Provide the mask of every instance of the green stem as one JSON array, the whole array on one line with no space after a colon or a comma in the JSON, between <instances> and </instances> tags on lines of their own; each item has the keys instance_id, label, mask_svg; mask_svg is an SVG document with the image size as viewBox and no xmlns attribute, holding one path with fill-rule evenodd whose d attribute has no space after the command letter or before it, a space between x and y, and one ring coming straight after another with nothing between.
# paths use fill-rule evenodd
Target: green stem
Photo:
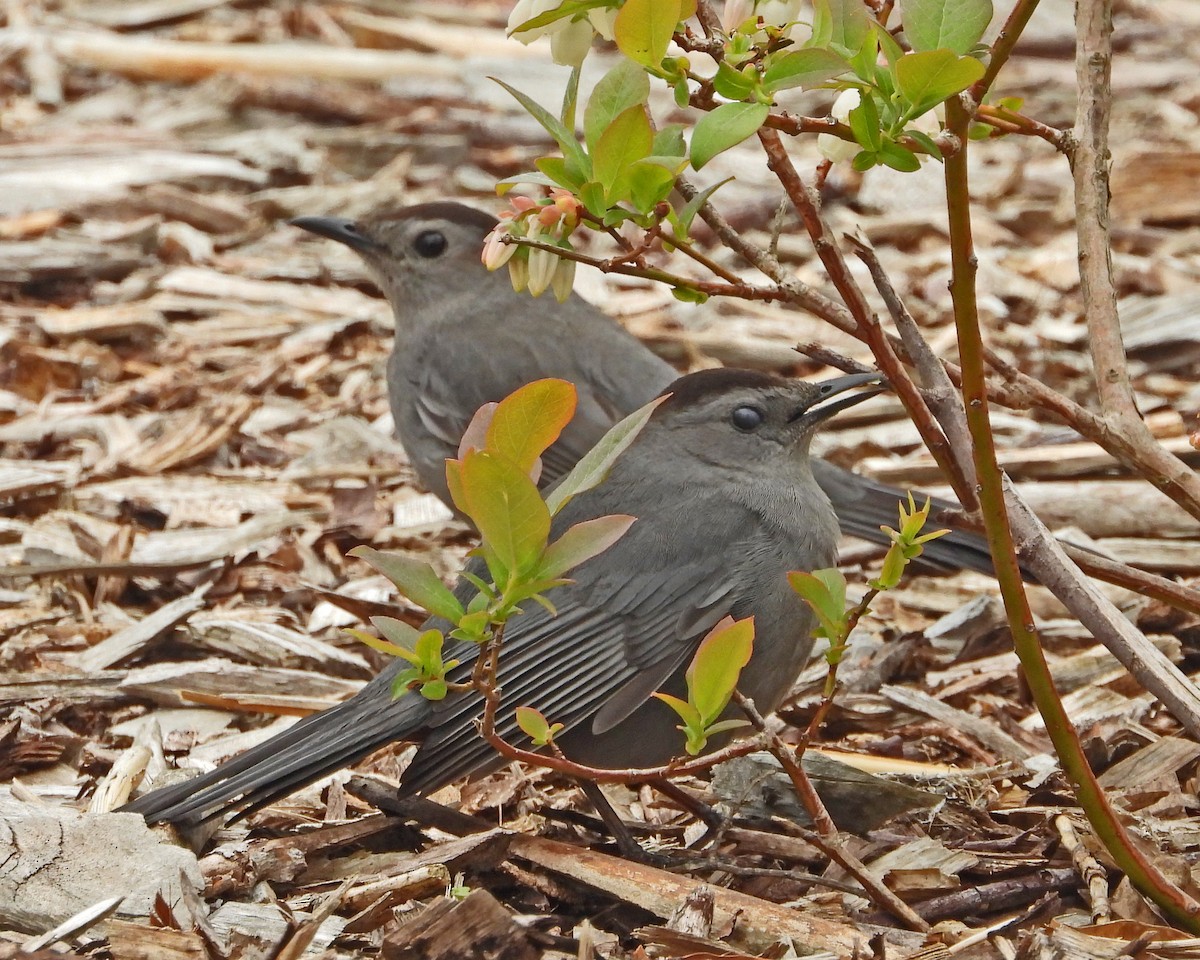
<instances>
[{"instance_id":1,"label":"green stem","mask_svg":"<svg viewBox=\"0 0 1200 960\"><path fill-rule=\"evenodd\" d=\"M957 97L947 101L947 128L961 137L965 149L947 158L945 168L952 262L951 288L962 373L962 389L968 428L971 435L982 517L1015 648L1026 681L1064 771L1073 786L1076 799L1101 843L1135 887L1187 930L1200 933L1200 905L1158 872L1134 845L1095 778L1053 682L1025 594L1011 534L990 421L984 372L984 354L975 293L976 259L974 255L970 215L966 132L970 117Z\"/></svg>"}]
</instances>

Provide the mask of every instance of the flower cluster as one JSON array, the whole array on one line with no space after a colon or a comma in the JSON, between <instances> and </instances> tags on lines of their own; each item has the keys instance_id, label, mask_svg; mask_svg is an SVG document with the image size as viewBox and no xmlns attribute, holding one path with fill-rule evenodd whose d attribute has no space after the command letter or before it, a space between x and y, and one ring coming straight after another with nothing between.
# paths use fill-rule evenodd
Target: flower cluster
<instances>
[{"instance_id":1,"label":"flower cluster","mask_svg":"<svg viewBox=\"0 0 1200 960\"><path fill-rule=\"evenodd\" d=\"M507 263L513 287L518 292L527 289L535 298L551 288L559 302L564 302L571 293L576 265L574 261L561 257L549 250L522 245L503 239L509 237L528 239L570 250L569 237L579 223L581 206L578 200L566 190L554 189L550 198L540 201L524 197L512 198L512 210L500 214L500 221L485 240L481 258L488 270L495 270Z\"/></svg>"},{"instance_id":2,"label":"flower cluster","mask_svg":"<svg viewBox=\"0 0 1200 960\"><path fill-rule=\"evenodd\" d=\"M527 46L542 37L550 37L552 58L556 63L569 66L578 66L584 61L596 34L611 41L618 7L596 7L573 17L568 15L540 27L519 31L521 25L541 15L558 9L564 5L563 0L518 0L508 20L508 34Z\"/></svg>"}]
</instances>

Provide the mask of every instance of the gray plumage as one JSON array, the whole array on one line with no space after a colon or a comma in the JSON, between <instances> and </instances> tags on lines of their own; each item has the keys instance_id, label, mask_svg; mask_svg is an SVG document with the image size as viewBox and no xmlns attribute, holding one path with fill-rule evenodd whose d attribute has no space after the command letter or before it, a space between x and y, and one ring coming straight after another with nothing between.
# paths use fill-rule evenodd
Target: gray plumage
<instances>
[{"instance_id":1,"label":"gray plumage","mask_svg":"<svg viewBox=\"0 0 1200 960\"><path fill-rule=\"evenodd\" d=\"M452 201L411 206L355 221L329 217L301 217L292 223L356 250L395 311L395 345L388 367L388 392L397 432L422 483L449 504L444 473L444 459L455 456L459 440L473 413L485 402L499 400L527 382L546 377L559 377L575 384L580 398L576 418L544 459L543 483L563 475L615 422L657 395L677 377L676 371L601 311L574 294L561 306L549 296L536 299L512 289L506 268L490 273L479 260L483 239L497 222L493 216ZM906 499L906 492L815 458L812 473L833 504L842 532L880 545L889 543L879 526L897 524L897 502ZM986 541L975 533L957 530L926 545L921 565L951 572L960 569L993 572ZM951 501L934 500L935 509L958 509Z\"/></svg>"},{"instance_id":2,"label":"gray plumage","mask_svg":"<svg viewBox=\"0 0 1200 960\"><path fill-rule=\"evenodd\" d=\"M516 705L532 705L567 728L559 740L568 756L586 763L621 767L658 765L681 750L674 713L649 695L657 688L683 694L685 667L705 633L724 616L756 618L756 647L739 685L764 712L775 709L810 654L813 615L786 583L786 572L831 566L836 560L837 527L833 512L809 469L808 442L823 417L878 391L849 395L829 405L825 400L864 382L864 377L846 377L817 386L751 371L713 370L682 377L604 483L571 501L554 520L552 539L577 521L618 512L639 517L617 545L571 572L574 582L551 593L557 616L532 602L507 625L498 675L503 691L499 730L512 743L526 742L512 718ZM401 780L401 793L428 792L463 776L495 769L502 761L474 730L480 698L458 692L435 704L412 692L394 702L391 681L403 664L397 660L349 701L300 721L296 726L195 780L150 793L125 807L154 821L197 822L237 809L255 809L396 740L418 740L422 746ZM463 680L474 662L475 646L460 642L446 654L464 661L450 678ZM469 596L470 587L460 582L460 597Z\"/></svg>"}]
</instances>

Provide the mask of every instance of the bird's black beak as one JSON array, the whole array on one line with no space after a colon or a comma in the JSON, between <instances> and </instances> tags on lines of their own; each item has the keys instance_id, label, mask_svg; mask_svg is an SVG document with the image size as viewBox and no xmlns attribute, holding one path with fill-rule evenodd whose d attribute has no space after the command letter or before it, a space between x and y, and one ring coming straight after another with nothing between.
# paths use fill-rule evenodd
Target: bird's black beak
<instances>
[{"instance_id":1,"label":"bird's black beak","mask_svg":"<svg viewBox=\"0 0 1200 960\"><path fill-rule=\"evenodd\" d=\"M312 233L344 244L361 253L369 253L379 249L379 243L362 233L354 221L342 218L321 216L303 216L287 221L292 225Z\"/></svg>"},{"instance_id":2,"label":"bird's black beak","mask_svg":"<svg viewBox=\"0 0 1200 960\"><path fill-rule=\"evenodd\" d=\"M852 374L824 381L817 385L820 392L817 398L806 407L797 411L790 419L792 423L804 417L811 422L819 422L884 391L888 388L882 375L876 372ZM873 388L846 396L841 396L847 392L865 384L875 384Z\"/></svg>"}]
</instances>

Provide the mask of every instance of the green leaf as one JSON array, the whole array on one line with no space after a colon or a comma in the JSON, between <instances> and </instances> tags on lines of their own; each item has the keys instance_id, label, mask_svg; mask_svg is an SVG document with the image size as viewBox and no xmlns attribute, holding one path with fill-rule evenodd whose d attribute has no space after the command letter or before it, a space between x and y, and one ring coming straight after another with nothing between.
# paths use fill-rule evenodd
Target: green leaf
<instances>
[{"instance_id":1,"label":"green leaf","mask_svg":"<svg viewBox=\"0 0 1200 960\"><path fill-rule=\"evenodd\" d=\"M913 172L920 169L920 161L912 151L892 142L882 144L879 154L884 164L901 172Z\"/></svg>"},{"instance_id":2,"label":"green leaf","mask_svg":"<svg viewBox=\"0 0 1200 960\"><path fill-rule=\"evenodd\" d=\"M577 190L577 196L592 216L599 218L603 217L607 209L605 193L603 186L592 179Z\"/></svg>"},{"instance_id":3,"label":"green leaf","mask_svg":"<svg viewBox=\"0 0 1200 960\"><path fill-rule=\"evenodd\" d=\"M612 121L600 137L592 155L593 174L595 179L604 186L610 203L614 200L614 188L619 178L632 163L648 155L653 141L653 134L644 105L639 103L629 108Z\"/></svg>"},{"instance_id":4,"label":"green leaf","mask_svg":"<svg viewBox=\"0 0 1200 960\"><path fill-rule=\"evenodd\" d=\"M748 97L758 84L758 77L753 71L748 75L733 67L726 61L722 61L712 79L713 87L716 93L731 100L740 100Z\"/></svg>"},{"instance_id":5,"label":"green leaf","mask_svg":"<svg viewBox=\"0 0 1200 960\"><path fill-rule=\"evenodd\" d=\"M690 288L678 286L671 287L672 296L680 302L688 303L703 304L709 299L708 294L701 291Z\"/></svg>"},{"instance_id":6,"label":"green leaf","mask_svg":"<svg viewBox=\"0 0 1200 960\"><path fill-rule=\"evenodd\" d=\"M658 203L668 199L673 189L677 177L688 161L675 158L662 158L648 157L635 162L627 171L628 176L629 200L639 212L649 214ZM661 161L668 161L673 166L667 167Z\"/></svg>"},{"instance_id":7,"label":"green leaf","mask_svg":"<svg viewBox=\"0 0 1200 960\"><path fill-rule=\"evenodd\" d=\"M850 111L848 122L857 142L866 150L876 152L880 149L882 142L879 113L870 91L863 92L859 106Z\"/></svg>"},{"instance_id":8,"label":"green leaf","mask_svg":"<svg viewBox=\"0 0 1200 960\"><path fill-rule=\"evenodd\" d=\"M392 582L404 596L430 613L456 623L466 612L451 590L445 586L429 564L402 554L381 552L365 545L361 545L351 550L348 555L361 558Z\"/></svg>"},{"instance_id":9,"label":"green leaf","mask_svg":"<svg viewBox=\"0 0 1200 960\"><path fill-rule=\"evenodd\" d=\"M547 378L526 384L498 403L493 411L486 433L485 449L510 460L527 473L531 471L536 461L559 437L563 429L573 417L576 405L576 390L572 384L562 379Z\"/></svg>"},{"instance_id":10,"label":"green leaf","mask_svg":"<svg viewBox=\"0 0 1200 960\"><path fill-rule=\"evenodd\" d=\"M688 702L672 695L660 692L651 694L675 711L689 728L701 729L703 725L701 718L695 708Z\"/></svg>"},{"instance_id":11,"label":"green leaf","mask_svg":"<svg viewBox=\"0 0 1200 960\"><path fill-rule=\"evenodd\" d=\"M701 642L686 673L688 698L706 724L714 722L729 702L742 670L751 657L754 635L754 617L735 621L726 616Z\"/></svg>"},{"instance_id":12,"label":"green leaf","mask_svg":"<svg viewBox=\"0 0 1200 960\"><path fill-rule=\"evenodd\" d=\"M497 181L498 194L502 196L509 191L505 188L521 184L533 184L550 187L566 185L563 181L546 170L542 165L548 161L553 161L560 165L565 165L565 161L557 157L551 158L541 158L535 162L541 172L528 172L511 176Z\"/></svg>"},{"instance_id":13,"label":"green leaf","mask_svg":"<svg viewBox=\"0 0 1200 960\"><path fill-rule=\"evenodd\" d=\"M896 80L900 92L910 106L906 113L911 117L919 116L955 94L967 88L983 76L985 69L981 61L968 57L959 57L947 49L905 54L895 65Z\"/></svg>"},{"instance_id":14,"label":"green leaf","mask_svg":"<svg viewBox=\"0 0 1200 960\"><path fill-rule=\"evenodd\" d=\"M622 59L598 81L591 95L584 113L585 140L590 151L594 152L601 137L619 116L635 105L645 105L649 96L650 86L649 79L643 68L627 59Z\"/></svg>"},{"instance_id":15,"label":"green leaf","mask_svg":"<svg viewBox=\"0 0 1200 960\"><path fill-rule=\"evenodd\" d=\"M538 573L541 577L558 578L578 565L608 549L626 533L637 518L626 515L609 515L578 523L567 529L544 553Z\"/></svg>"},{"instance_id":16,"label":"green leaf","mask_svg":"<svg viewBox=\"0 0 1200 960\"><path fill-rule=\"evenodd\" d=\"M514 34L540 28L566 18L571 17L595 8L609 6L610 0L563 0L557 6L517 25L509 33Z\"/></svg>"},{"instance_id":17,"label":"green leaf","mask_svg":"<svg viewBox=\"0 0 1200 960\"><path fill-rule=\"evenodd\" d=\"M535 485L526 472L510 460L484 451L470 451L462 462L462 491L468 508L466 512L474 522L481 535L486 559L489 549L499 559L506 571L520 575L533 569L545 549L550 527L550 514Z\"/></svg>"},{"instance_id":18,"label":"green leaf","mask_svg":"<svg viewBox=\"0 0 1200 960\"><path fill-rule=\"evenodd\" d=\"M694 169L699 170L715 156L748 138L756 132L769 114L769 105L756 103L727 103L702 116L694 128L691 144L691 163Z\"/></svg>"},{"instance_id":19,"label":"green leaf","mask_svg":"<svg viewBox=\"0 0 1200 960\"><path fill-rule=\"evenodd\" d=\"M563 102L560 112L560 121L565 129L570 130L575 129L578 98L578 86L582 68L581 65L575 65L571 70L564 92Z\"/></svg>"},{"instance_id":20,"label":"green leaf","mask_svg":"<svg viewBox=\"0 0 1200 960\"><path fill-rule=\"evenodd\" d=\"M874 21L868 16L861 0L814 0L814 17L812 47L829 46L845 56L852 57L859 52L871 31Z\"/></svg>"},{"instance_id":21,"label":"green leaf","mask_svg":"<svg viewBox=\"0 0 1200 960\"><path fill-rule=\"evenodd\" d=\"M372 616L370 621L388 642L407 651L414 649L421 636L421 632L403 621L396 618L384 616Z\"/></svg>"},{"instance_id":22,"label":"green leaf","mask_svg":"<svg viewBox=\"0 0 1200 960\"><path fill-rule=\"evenodd\" d=\"M535 160L535 164L540 172L541 176L534 174L519 175L510 179L516 183L530 183L552 187L560 186L573 191L579 188L582 181L577 177L571 165L563 157L543 157Z\"/></svg>"},{"instance_id":23,"label":"green leaf","mask_svg":"<svg viewBox=\"0 0 1200 960\"><path fill-rule=\"evenodd\" d=\"M520 729L528 735L535 746L543 746L552 741L555 735L563 729L564 725L560 723L550 724L540 712L534 708L526 706L518 706L515 711L516 720Z\"/></svg>"},{"instance_id":24,"label":"green leaf","mask_svg":"<svg viewBox=\"0 0 1200 960\"><path fill-rule=\"evenodd\" d=\"M772 95L779 91L796 87L816 86L849 70L849 64L845 58L830 50L818 48L809 48L773 54L768 60L764 76L763 89Z\"/></svg>"},{"instance_id":25,"label":"green leaf","mask_svg":"<svg viewBox=\"0 0 1200 960\"><path fill-rule=\"evenodd\" d=\"M677 217L681 234L685 236L689 233L691 224L699 210L720 187L732 181L734 177L727 177L697 193L686 205Z\"/></svg>"},{"instance_id":26,"label":"green leaf","mask_svg":"<svg viewBox=\"0 0 1200 960\"><path fill-rule=\"evenodd\" d=\"M590 162L584 150L576 140L573 131L564 126L562 122L530 97L503 81L493 77L491 79L512 95L543 127L555 140L567 161L573 165L576 171L586 171L590 169Z\"/></svg>"},{"instance_id":27,"label":"green leaf","mask_svg":"<svg viewBox=\"0 0 1200 960\"><path fill-rule=\"evenodd\" d=\"M921 131L913 129L905 129L904 136L908 137L921 146L931 158L940 162L944 159L941 152L936 143L931 137Z\"/></svg>"},{"instance_id":28,"label":"green leaf","mask_svg":"<svg viewBox=\"0 0 1200 960\"><path fill-rule=\"evenodd\" d=\"M878 164L880 159L879 153L875 151L862 150L852 159L851 165L854 170L858 172L865 172Z\"/></svg>"},{"instance_id":29,"label":"green leaf","mask_svg":"<svg viewBox=\"0 0 1200 960\"><path fill-rule=\"evenodd\" d=\"M655 133L650 156L665 157L686 158L687 149L683 134L684 126L680 124L669 124L664 126Z\"/></svg>"},{"instance_id":30,"label":"green leaf","mask_svg":"<svg viewBox=\"0 0 1200 960\"><path fill-rule=\"evenodd\" d=\"M404 659L410 662L415 662L415 656L410 650L374 636L361 630L351 628L347 628L346 632L365 645L379 652Z\"/></svg>"},{"instance_id":31,"label":"green leaf","mask_svg":"<svg viewBox=\"0 0 1200 960\"><path fill-rule=\"evenodd\" d=\"M825 636L832 640L839 638L846 620L846 583L843 575L837 569L823 569L809 573L801 571L788 572L788 581L797 594L808 603L818 618Z\"/></svg>"},{"instance_id":32,"label":"green leaf","mask_svg":"<svg viewBox=\"0 0 1200 960\"><path fill-rule=\"evenodd\" d=\"M681 18L681 8L679 0L626 0L617 15L614 27L614 38L619 50L632 61L656 69L665 56L676 25Z\"/></svg>"},{"instance_id":33,"label":"green leaf","mask_svg":"<svg viewBox=\"0 0 1200 960\"><path fill-rule=\"evenodd\" d=\"M551 515L557 514L567 502L575 496L593 488L602 481L617 458L636 438L658 405L664 401L666 397L658 397L624 418L607 431L601 439L551 491L545 501Z\"/></svg>"},{"instance_id":34,"label":"green leaf","mask_svg":"<svg viewBox=\"0 0 1200 960\"><path fill-rule=\"evenodd\" d=\"M993 10L991 0L898 0L905 35L915 52L948 49L959 55L967 54L982 37L992 18Z\"/></svg>"}]
</instances>

